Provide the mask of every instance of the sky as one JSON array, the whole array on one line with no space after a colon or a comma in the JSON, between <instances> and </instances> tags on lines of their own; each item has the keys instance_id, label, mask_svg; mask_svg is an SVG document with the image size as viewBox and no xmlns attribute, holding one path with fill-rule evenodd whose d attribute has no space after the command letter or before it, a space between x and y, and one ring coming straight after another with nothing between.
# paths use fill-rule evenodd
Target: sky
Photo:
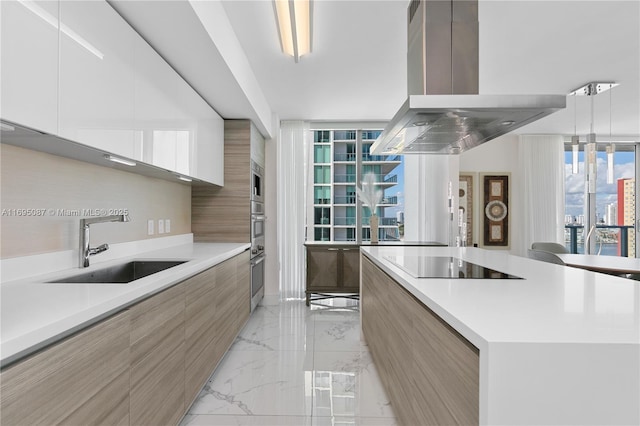
<instances>
[{"instance_id":1,"label":"sky","mask_svg":"<svg viewBox=\"0 0 640 426\"><path fill-rule=\"evenodd\" d=\"M633 178L635 175L635 154L632 152L616 152L614 155L614 184L606 184L607 165L605 152L598 152L597 160L596 203L596 212L598 219L603 218L608 204L617 202L617 180L623 178ZM565 215L578 216L584 214L584 190L585 186L584 167L584 153L581 151L579 155L579 174L572 174L572 156L571 152L565 152Z\"/></svg>"}]
</instances>

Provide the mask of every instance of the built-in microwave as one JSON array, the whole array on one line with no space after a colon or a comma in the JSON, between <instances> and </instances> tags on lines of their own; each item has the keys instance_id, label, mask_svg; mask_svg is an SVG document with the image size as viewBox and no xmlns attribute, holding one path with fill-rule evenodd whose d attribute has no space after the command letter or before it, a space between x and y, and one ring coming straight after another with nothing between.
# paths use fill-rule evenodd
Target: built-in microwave
<instances>
[{"instance_id":1,"label":"built-in microwave","mask_svg":"<svg viewBox=\"0 0 640 426\"><path fill-rule=\"evenodd\" d=\"M264 202L264 169L255 162L251 160L251 200L260 202Z\"/></svg>"}]
</instances>

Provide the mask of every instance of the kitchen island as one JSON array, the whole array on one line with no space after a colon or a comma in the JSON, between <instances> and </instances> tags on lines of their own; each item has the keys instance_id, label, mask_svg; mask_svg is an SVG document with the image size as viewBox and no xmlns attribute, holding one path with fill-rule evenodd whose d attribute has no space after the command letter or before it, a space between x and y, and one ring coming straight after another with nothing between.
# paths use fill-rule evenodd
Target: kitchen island
<instances>
[{"instance_id":1,"label":"kitchen island","mask_svg":"<svg viewBox=\"0 0 640 426\"><path fill-rule=\"evenodd\" d=\"M403 424L628 424L640 424L640 286L634 281L476 248L404 247L361 247L361 309L363 333L395 411ZM445 259L456 276L466 275L462 262L493 270L485 273L486 278L416 278L416 264L433 265L425 257Z\"/></svg>"}]
</instances>

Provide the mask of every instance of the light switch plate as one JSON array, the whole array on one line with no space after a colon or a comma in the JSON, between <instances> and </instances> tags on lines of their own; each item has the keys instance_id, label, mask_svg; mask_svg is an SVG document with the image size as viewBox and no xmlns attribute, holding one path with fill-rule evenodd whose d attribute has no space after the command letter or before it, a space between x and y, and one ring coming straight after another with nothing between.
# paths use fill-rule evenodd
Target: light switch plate
<instances>
[{"instance_id":1,"label":"light switch plate","mask_svg":"<svg viewBox=\"0 0 640 426\"><path fill-rule=\"evenodd\" d=\"M154 235L154 221L153 219L149 219L148 222L148 235Z\"/></svg>"},{"instance_id":2,"label":"light switch plate","mask_svg":"<svg viewBox=\"0 0 640 426\"><path fill-rule=\"evenodd\" d=\"M164 220L160 219L158 221L158 234L164 234L165 232Z\"/></svg>"},{"instance_id":3,"label":"light switch plate","mask_svg":"<svg viewBox=\"0 0 640 426\"><path fill-rule=\"evenodd\" d=\"M167 219L166 218L164 227L165 233L170 233L171 231L171 223L170 219Z\"/></svg>"}]
</instances>

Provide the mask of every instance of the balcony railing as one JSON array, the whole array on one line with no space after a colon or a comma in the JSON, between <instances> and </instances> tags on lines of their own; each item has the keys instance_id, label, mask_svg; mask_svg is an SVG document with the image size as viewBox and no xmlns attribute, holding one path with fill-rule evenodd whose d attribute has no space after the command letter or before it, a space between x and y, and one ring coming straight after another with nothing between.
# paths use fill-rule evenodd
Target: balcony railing
<instances>
[{"instance_id":1,"label":"balcony railing","mask_svg":"<svg viewBox=\"0 0 640 426\"><path fill-rule=\"evenodd\" d=\"M363 154L362 159L363 161L368 162L366 161L373 162L386 162L397 161L397 162L401 161L399 156L395 155L375 155Z\"/></svg>"},{"instance_id":2,"label":"balcony railing","mask_svg":"<svg viewBox=\"0 0 640 426\"><path fill-rule=\"evenodd\" d=\"M314 204L330 204L330 199L328 198L314 198Z\"/></svg>"},{"instance_id":3,"label":"balcony railing","mask_svg":"<svg viewBox=\"0 0 640 426\"><path fill-rule=\"evenodd\" d=\"M398 203L398 201L397 196L392 196L383 198L381 205L394 205Z\"/></svg>"},{"instance_id":4,"label":"balcony railing","mask_svg":"<svg viewBox=\"0 0 640 426\"><path fill-rule=\"evenodd\" d=\"M356 226L356 217L334 217L334 225L347 226ZM379 226L397 226L397 219L393 218L381 217L379 220ZM362 218L362 225L369 226L369 218Z\"/></svg>"},{"instance_id":5,"label":"balcony railing","mask_svg":"<svg viewBox=\"0 0 640 426\"><path fill-rule=\"evenodd\" d=\"M356 183L356 174L334 174L334 182L339 183ZM376 179L376 183L393 183L397 182L397 175L393 175L389 176L382 174L374 174Z\"/></svg>"},{"instance_id":6,"label":"balcony railing","mask_svg":"<svg viewBox=\"0 0 640 426\"><path fill-rule=\"evenodd\" d=\"M356 197L357 196L354 195L350 196L335 196L334 199L334 203L337 204L355 204L356 202Z\"/></svg>"},{"instance_id":7,"label":"balcony railing","mask_svg":"<svg viewBox=\"0 0 640 426\"><path fill-rule=\"evenodd\" d=\"M335 153L334 156L334 161L341 161L354 162L356 159L356 154L354 153Z\"/></svg>"},{"instance_id":8,"label":"balcony railing","mask_svg":"<svg viewBox=\"0 0 640 426\"><path fill-rule=\"evenodd\" d=\"M595 238L598 244L615 244L619 245L621 257L628 257L629 253L629 229L634 229L634 225L596 225L596 231L591 238ZM584 225L576 224L567 224L564 229L569 231L569 235L565 237L570 253L579 253L578 245L580 245L584 251ZM606 230L613 230L618 228L620 233L605 234ZM581 231L579 236L578 230Z\"/></svg>"},{"instance_id":9,"label":"balcony railing","mask_svg":"<svg viewBox=\"0 0 640 426\"><path fill-rule=\"evenodd\" d=\"M352 205L356 203L356 195L349 195L347 196L334 196L334 204L347 204ZM381 206L390 205L395 205L399 202L397 196L392 196L388 197L385 197L380 204ZM316 204L321 204L319 203L316 202Z\"/></svg>"},{"instance_id":10,"label":"balcony railing","mask_svg":"<svg viewBox=\"0 0 640 426\"><path fill-rule=\"evenodd\" d=\"M400 157L396 155L376 155L362 154L362 162L401 162ZM334 161L345 162L355 162L357 154L355 153L334 153Z\"/></svg>"}]
</instances>

